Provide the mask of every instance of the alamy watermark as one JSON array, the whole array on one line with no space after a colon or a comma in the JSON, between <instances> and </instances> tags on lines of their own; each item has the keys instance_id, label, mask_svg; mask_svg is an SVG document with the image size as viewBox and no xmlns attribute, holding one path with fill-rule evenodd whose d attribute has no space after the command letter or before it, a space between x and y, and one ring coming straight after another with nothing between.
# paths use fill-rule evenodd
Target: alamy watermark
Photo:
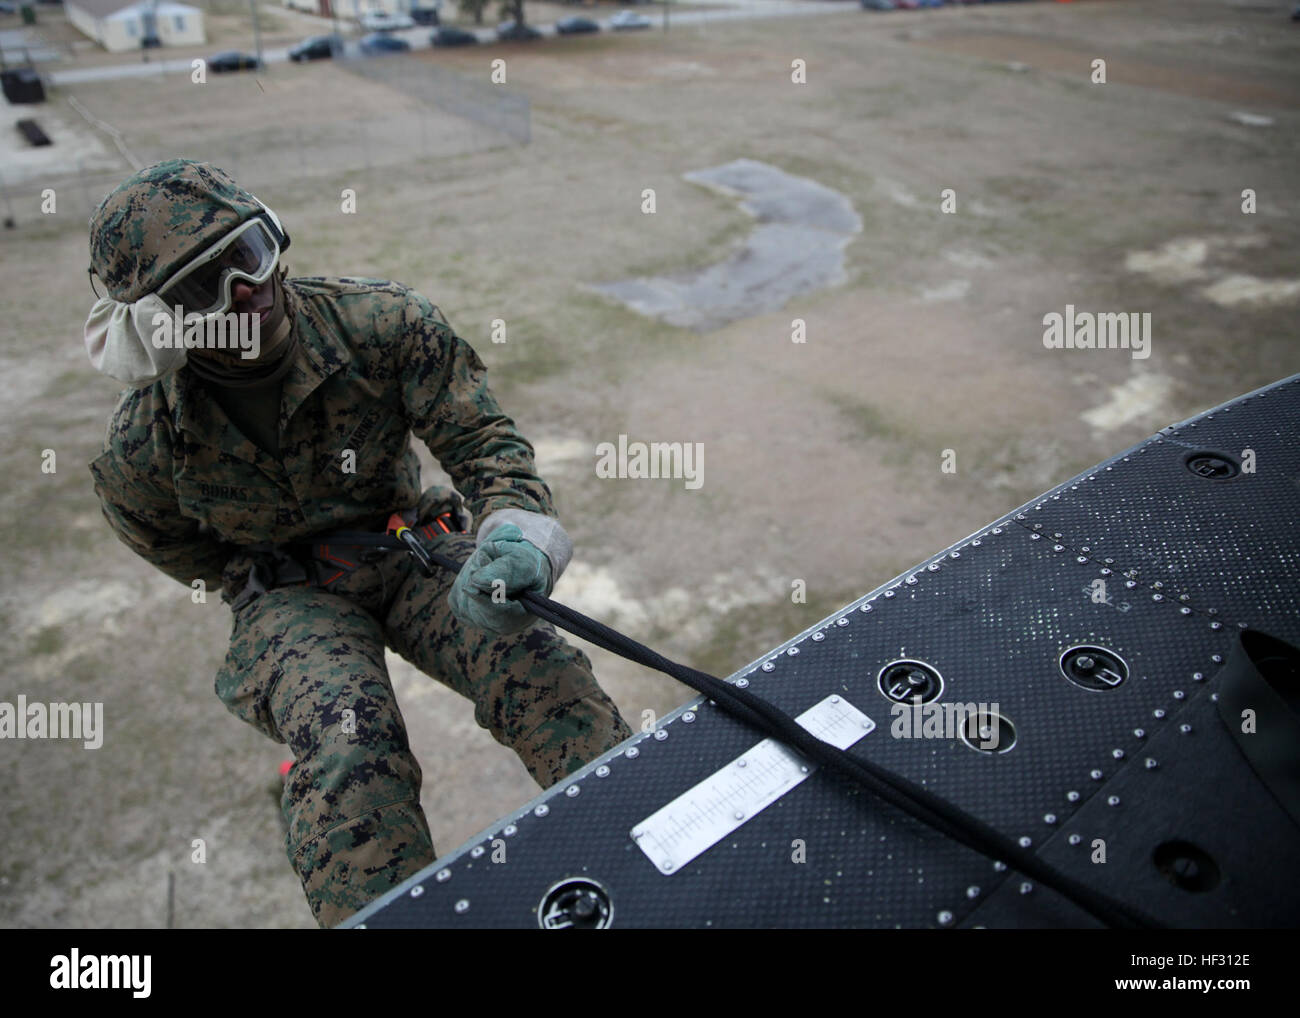
<instances>
[{"instance_id":1,"label":"alamy watermark","mask_svg":"<svg viewBox=\"0 0 1300 1018\"><path fill-rule=\"evenodd\" d=\"M205 316L195 313L185 314L181 305L176 305L172 312L157 311L153 316L151 342L155 349L180 349L239 350L241 359L255 360L260 354L260 315L244 312L232 312Z\"/></svg>"},{"instance_id":2,"label":"alamy watermark","mask_svg":"<svg viewBox=\"0 0 1300 1018\"><path fill-rule=\"evenodd\" d=\"M628 441L626 434L619 434L617 443L603 442L596 445L596 475L600 478L672 478L685 480L685 488L689 490L699 489L703 483L703 443L655 442Z\"/></svg>"},{"instance_id":3,"label":"alamy watermark","mask_svg":"<svg viewBox=\"0 0 1300 1018\"><path fill-rule=\"evenodd\" d=\"M1043 345L1049 349L1132 349L1132 359L1145 359L1150 356L1151 334L1151 313L1076 312L1074 305L1067 303L1064 314L1052 311L1043 317Z\"/></svg>"},{"instance_id":4,"label":"alamy watermark","mask_svg":"<svg viewBox=\"0 0 1300 1018\"><path fill-rule=\"evenodd\" d=\"M966 703L944 702L921 703L918 696L913 704L896 703L891 706L891 737L898 739L956 739L964 737L967 741L981 749L990 750L997 749L1001 737L1000 726L993 722L1000 714L998 703Z\"/></svg>"},{"instance_id":5,"label":"alamy watermark","mask_svg":"<svg viewBox=\"0 0 1300 1018\"><path fill-rule=\"evenodd\" d=\"M15 704L0 700L0 739L83 739L85 749L99 749L103 741L103 702L70 703L56 702L47 704L38 702L28 703L26 696L20 693Z\"/></svg>"}]
</instances>

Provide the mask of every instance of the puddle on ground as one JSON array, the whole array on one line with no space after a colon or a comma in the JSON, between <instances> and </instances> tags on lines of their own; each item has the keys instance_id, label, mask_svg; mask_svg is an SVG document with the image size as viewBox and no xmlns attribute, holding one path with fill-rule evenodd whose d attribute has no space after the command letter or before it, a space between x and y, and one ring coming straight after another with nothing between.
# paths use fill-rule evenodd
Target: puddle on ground
<instances>
[{"instance_id":1,"label":"puddle on ground","mask_svg":"<svg viewBox=\"0 0 1300 1018\"><path fill-rule=\"evenodd\" d=\"M863 224L846 196L806 178L795 176L761 162L745 159L684 175L686 179L739 199L741 208L758 221L740 249L722 261L701 269L664 276L637 278L591 287L600 293L618 300L638 313L701 332L713 330L730 322L779 309L792 297L845 282L844 249Z\"/></svg>"}]
</instances>

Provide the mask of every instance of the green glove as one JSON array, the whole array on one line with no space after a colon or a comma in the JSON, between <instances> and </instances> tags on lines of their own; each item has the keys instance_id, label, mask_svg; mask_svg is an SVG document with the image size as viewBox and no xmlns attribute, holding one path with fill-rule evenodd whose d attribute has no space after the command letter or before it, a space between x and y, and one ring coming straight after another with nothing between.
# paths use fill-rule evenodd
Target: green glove
<instances>
[{"instance_id":1,"label":"green glove","mask_svg":"<svg viewBox=\"0 0 1300 1018\"><path fill-rule=\"evenodd\" d=\"M519 526L506 524L497 528L465 563L454 581L448 602L456 618L465 624L500 634L516 632L527 627L534 618L514 598L526 590L549 596L552 588L551 568L547 555L523 538Z\"/></svg>"}]
</instances>

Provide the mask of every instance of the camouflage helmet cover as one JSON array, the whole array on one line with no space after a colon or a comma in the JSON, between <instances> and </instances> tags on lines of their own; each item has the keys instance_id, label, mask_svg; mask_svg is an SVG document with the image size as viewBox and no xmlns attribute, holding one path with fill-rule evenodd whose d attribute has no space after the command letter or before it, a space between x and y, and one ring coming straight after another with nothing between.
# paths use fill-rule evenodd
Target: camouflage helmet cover
<instances>
[{"instance_id":1,"label":"camouflage helmet cover","mask_svg":"<svg viewBox=\"0 0 1300 1018\"><path fill-rule=\"evenodd\" d=\"M243 222L267 211L254 196L237 185L226 172L210 164L177 158L143 168L112 191L97 208L90 223L91 270L106 284L111 299L130 304L157 290L189 260Z\"/></svg>"}]
</instances>

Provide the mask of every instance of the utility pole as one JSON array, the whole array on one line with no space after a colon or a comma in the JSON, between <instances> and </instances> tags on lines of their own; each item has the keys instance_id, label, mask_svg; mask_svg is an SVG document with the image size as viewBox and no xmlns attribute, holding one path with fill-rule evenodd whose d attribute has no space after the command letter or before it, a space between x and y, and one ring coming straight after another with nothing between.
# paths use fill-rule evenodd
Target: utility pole
<instances>
[{"instance_id":1,"label":"utility pole","mask_svg":"<svg viewBox=\"0 0 1300 1018\"><path fill-rule=\"evenodd\" d=\"M260 38L260 30L257 13L256 0L250 0L250 7L252 15L253 28L255 41L256 58L259 70L261 69L262 61L262 50Z\"/></svg>"}]
</instances>

